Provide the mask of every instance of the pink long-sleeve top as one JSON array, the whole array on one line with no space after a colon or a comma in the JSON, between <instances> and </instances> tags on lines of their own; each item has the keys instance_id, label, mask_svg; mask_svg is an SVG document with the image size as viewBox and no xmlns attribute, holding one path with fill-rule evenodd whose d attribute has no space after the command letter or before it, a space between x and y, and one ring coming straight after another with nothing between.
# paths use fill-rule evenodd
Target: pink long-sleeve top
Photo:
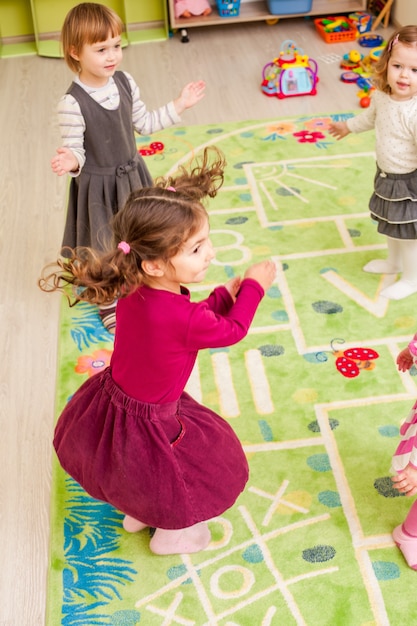
<instances>
[{"instance_id":1,"label":"pink long-sleeve top","mask_svg":"<svg viewBox=\"0 0 417 626\"><path fill-rule=\"evenodd\" d=\"M140 401L158 404L177 400L183 391L191 372L200 349L225 347L236 343L246 336L258 306L264 294L262 287L254 279L244 279L235 302L225 287L218 287L202 302L191 302L189 291L183 287L181 295L143 286L129 296L119 300L117 308L117 323L114 349L111 365L113 379L126 394Z\"/></svg>"}]
</instances>

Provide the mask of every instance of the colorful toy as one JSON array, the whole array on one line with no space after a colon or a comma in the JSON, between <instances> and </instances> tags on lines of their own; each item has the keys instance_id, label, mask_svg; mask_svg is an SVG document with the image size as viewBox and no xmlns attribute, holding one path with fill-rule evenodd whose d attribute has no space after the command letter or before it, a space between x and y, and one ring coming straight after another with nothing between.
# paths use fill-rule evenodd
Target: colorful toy
<instances>
[{"instance_id":1,"label":"colorful toy","mask_svg":"<svg viewBox=\"0 0 417 626\"><path fill-rule=\"evenodd\" d=\"M371 95L374 88L371 81L373 70L373 65L378 58L385 46L380 46L369 51L368 56L364 57L361 53L356 50L352 50L343 56L340 66L342 69L347 71L342 72L341 77L342 82L349 83L357 83L359 90L357 94L361 108L369 108L371 101ZM382 38L369 33L360 38L359 43L362 39L365 47L370 47L370 42L379 44Z\"/></svg>"},{"instance_id":2,"label":"colorful toy","mask_svg":"<svg viewBox=\"0 0 417 626\"><path fill-rule=\"evenodd\" d=\"M348 54L348 57L351 62L355 63L359 63L362 61L363 57L363 56L359 51L355 50L351 50Z\"/></svg>"},{"instance_id":3,"label":"colorful toy","mask_svg":"<svg viewBox=\"0 0 417 626\"><path fill-rule=\"evenodd\" d=\"M373 49L370 53L370 58L373 62L377 62L385 48L385 46L383 45Z\"/></svg>"},{"instance_id":4,"label":"colorful toy","mask_svg":"<svg viewBox=\"0 0 417 626\"><path fill-rule=\"evenodd\" d=\"M369 79L361 75L358 79L357 84L360 90L357 94L360 102L360 106L363 108L369 107L371 101L370 98L371 94L374 89L374 87Z\"/></svg>"},{"instance_id":5,"label":"colorful toy","mask_svg":"<svg viewBox=\"0 0 417 626\"><path fill-rule=\"evenodd\" d=\"M321 23L325 31L329 33L334 32L342 32L347 30L351 30L351 27L347 21L343 19L327 18L321 19Z\"/></svg>"},{"instance_id":6,"label":"colorful toy","mask_svg":"<svg viewBox=\"0 0 417 626\"><path fill-rule=\"evenodd\" d=\"M371 33L367 34L365 34L360 37L359 36L358 42L360 46L365 47L375 48L378 47L382 45L384 40L382 36L377 34Z\"/></svg>"},{"instance_id":7,"label":"colorful toy","mask_svg":"<svg viewBox=\"0 0 417 626\"><path fill-rule=\"evenodd\" d=\"M355 27L359 36L371 30L373 18L370 14L363 12L358 12L352 13L348 16L350 21Z\"/></svg>"},{"instance_id":8,"label":"colorful toy","mask_svg":"<svg viewBox=\"0 0 417 626\"><path fill-rule=\"evenodd\" d=\"M370 76L365 73L361 73L356 68L351 71L343 72L340 77L342 82L349 83L356 83L359 88L357 95L359 99L360 106L363 108L369 107L371 100L371 95L374 88L370 79Z\"/></svg>"},{"instance_id":9,"label":"colorful toy","mask_svg":"<svg viewBox=\"0 0 417 626\"><path fill-rule=\"evenodd\" d=\"M359 78L359 74L357 72L353 71L347 71L342 73L341 78L342 82L349 83L355 83L357 82Z\"/></svg>"},{"instance_id":10,"label":"colorful toy","mask_svg":"<svg viewBox=\"0 0 417 626\"><path fill-rule=\"evenodd\" d=\"M174 0L174 10L176 18L182 17L187 18L200 15L207 16L212 13L212 9L208 0Z\"/></svg>"},{"instance_id":11,"label":"colorful toy","mask_svg":"<svg viewBox=\"0 0 417 626\"><path fill-rule=\"evenodd\" d=\"M282 44L279 56L271 62L264 66L262 79L261 89L264 94L268 96L274 96L280 99L287 97L303 95L313 95L317 94L316 85L318 81L317 71L318 67L316 62L303 53L292 40L287 40Z\"/></svg>"},{"instance_id":12,"label":"colorful toy","mask_svg":"<svg viewBox=\"0 0 417 626\"><path fill-rule=\"evenodd\" d=\"M360 68L363 60L363 55L359 51L355 50L351 50L350 52L344 55L340 64L340 67L345 70L350 70L354 71Z\"/></svg>"}]
</instances>

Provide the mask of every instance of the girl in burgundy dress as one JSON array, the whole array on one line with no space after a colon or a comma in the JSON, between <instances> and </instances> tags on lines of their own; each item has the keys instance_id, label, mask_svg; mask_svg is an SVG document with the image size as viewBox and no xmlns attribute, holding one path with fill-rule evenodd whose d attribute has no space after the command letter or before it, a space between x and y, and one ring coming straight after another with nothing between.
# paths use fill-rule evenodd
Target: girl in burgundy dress
<instances>
[{"instance_id":1,"label":"girl in burgundy dress","mask_svg":"<svg viewBox=\"0 0 417 626\"><path fill-rule=\"evenodd\" d=\"M195 304L183 283L198 283L203 280L214 254L209 235L208 215L201 201L208 196L214 197L222 183L225 163L222 153L206 147L201 158L191 165L189 172L183 167L177 176L131 193L125 206L113 219L113 247L105 253L88 248L76 248L69 259L59 259L52 271L45 270L39 284L44 291L71 290L75 299L103 305L118 298L114 351L109 368L86 381L71 399L58 420L53 443L63 468L94 497L110 503L125 514L124 529L134 533L148 526L156 529L149 546L155 554L191 553L205 548L211 539L207 521L231 507L248 480L248 466L241 444L228 423L212 411L196 402L184 390L200 349L230 346L245 337L261 299L275 278L275 266L270 259L249 267L242 278L236 277L214 290L205 300Z\"/></svg>"}]
</instances>

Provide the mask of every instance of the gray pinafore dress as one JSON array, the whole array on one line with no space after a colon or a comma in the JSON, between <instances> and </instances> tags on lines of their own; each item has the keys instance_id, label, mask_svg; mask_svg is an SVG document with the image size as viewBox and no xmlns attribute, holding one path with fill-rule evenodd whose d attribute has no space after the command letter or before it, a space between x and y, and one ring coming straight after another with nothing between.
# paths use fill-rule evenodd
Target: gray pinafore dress
<instances>
[{"instance_id":1,"label":"gray pinafore dress","mask_svg":"<svg viewBox=\"0 0 417 626\"><path fill-rule=\"evenodd\" d=\"M67 215L63 239L63 247L87 246L102 250L111 240L110 222L114 214L122 208L131 190L153 185L151 175L142 157L137 151L132 120L132 97L129 83L124 73L119 71L114 74L114 79L120 94L120 104L116 110L107 110L89 96L85 90L73 82L68 91L78 102L85 121L84 145L86 160L79 176L72 178L70 186Z\"/></svg>"}]
</instances>

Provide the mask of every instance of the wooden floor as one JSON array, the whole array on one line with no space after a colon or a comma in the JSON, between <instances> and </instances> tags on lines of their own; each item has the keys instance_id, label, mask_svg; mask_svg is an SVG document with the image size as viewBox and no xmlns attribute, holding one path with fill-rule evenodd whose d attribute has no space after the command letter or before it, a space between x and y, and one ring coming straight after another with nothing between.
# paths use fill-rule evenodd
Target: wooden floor
<instances>
[{"instance_id":1,"label":"wooden floor","mask_svg":"<svg viewBox=\"0 0 417 626\"><path fill-rule=\"evenodd\" d=\"M57 257L64 223L67 181L52 174L49 161L59 143L55 112L57 101L70 83L71 76L62 60L31 56L0 60L0 84L1 104L0 135L2 146L0 157L0 261L1 265L0 342L2 359L0 365L0 626L42 626L45 622L45 605L49 540L49 508L57 344L59 296L43 294L37 287L37 278L43 265ZM355 86L340 83L339 57L356 47L354 43L326 44L316 33L311 19L286 19L271 27L263 23L217 26L189 30L190 43L182 44L178 33L168 41L131 46L124 51L123 67L136 78L149 109L177 96L182 85L191 80L202 78L207 81L207 95L203 102L183 115L183 125L269 118L356 109L358 105ZM291 38L311 57L319 63L318 95L284 99L268 98L259 91L263 66L277 56L282 42ZM386 37L391 30L378 29Z\"/></svg>"}]
</instances>

